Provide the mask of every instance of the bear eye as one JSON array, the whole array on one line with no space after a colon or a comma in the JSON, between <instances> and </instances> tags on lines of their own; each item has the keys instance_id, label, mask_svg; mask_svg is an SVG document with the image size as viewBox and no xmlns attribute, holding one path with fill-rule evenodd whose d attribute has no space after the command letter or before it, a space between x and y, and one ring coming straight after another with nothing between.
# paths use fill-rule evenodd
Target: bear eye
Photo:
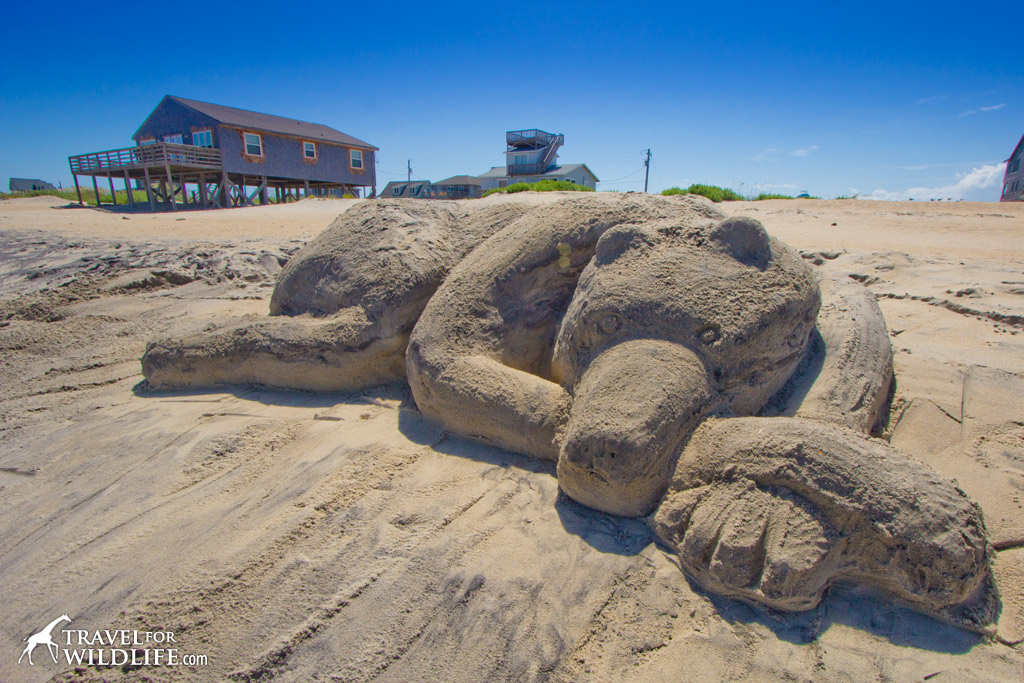
<instances>
[{"instance_id":1,"label":"bear eye","mask_svg":"<svg viewBox=\"0 0 1024 683\"><path fill-rule=\"evenodd\" d=\"M618 315L612 313L608 313L601 317L597 322L597 326L600 331L605 334L611 334L617 331L621 326L621 321Z\"/></svg>"}]
</instances>

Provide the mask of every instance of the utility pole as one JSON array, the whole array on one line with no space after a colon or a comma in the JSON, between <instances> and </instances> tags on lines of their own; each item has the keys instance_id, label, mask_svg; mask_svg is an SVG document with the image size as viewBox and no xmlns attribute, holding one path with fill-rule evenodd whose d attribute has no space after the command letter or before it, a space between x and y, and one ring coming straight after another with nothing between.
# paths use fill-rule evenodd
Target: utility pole
<instances>
[{"instance_id":1,"label":"utility pole","mask_svg":"<svg viewBox=\"0 0 1024 683\"><path fill-rule=\"evenodd\" d=\"M646 152L646 156L644 164L645 166L645 178L644 193L647 193L648 189L648 185L649 171L651 155L651 150L649 147Z\"/></svg>"},{"instance_id":2,"label":"utility pole","mask_svg":"<svg viewBox=\"0 0 1024 683\"><path fill-rule=\"evenodd\" d=\"M411 166L411 160L410 158L407 162L407 182L411 182L411 175L412 171Z\"/></svg>"}]
</instances>

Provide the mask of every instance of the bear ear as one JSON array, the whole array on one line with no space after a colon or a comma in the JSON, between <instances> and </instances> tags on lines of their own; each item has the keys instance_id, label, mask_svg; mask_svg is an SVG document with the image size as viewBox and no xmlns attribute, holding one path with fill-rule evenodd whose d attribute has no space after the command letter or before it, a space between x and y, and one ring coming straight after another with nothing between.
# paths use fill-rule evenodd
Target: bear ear
<instances>
[{"instance_id":1,"label":"bear ear","mask_svg":"<svg viewBox=\"0 0 1024 683\"><path fill-rule=\"evenodd\" d=\"M710 239L739 262L762 269L766 266L771 257L770 238L761 223L755 219L747 217L733 217L725 220L713 227L709 235Z\"/></svg>"},{"instance_id":2,"label":"bear ear","mask_svg":"<svg viewBox=\"0 0 1024 683\"><path fill-rule=\"evenodd\" d=\"M655 239L639 225L618 225L607 230L598 241L595 252L597 265L605 265L612 262L628 251L634 249L645 249L653 245Z\"/></svg>"}]
</instances>

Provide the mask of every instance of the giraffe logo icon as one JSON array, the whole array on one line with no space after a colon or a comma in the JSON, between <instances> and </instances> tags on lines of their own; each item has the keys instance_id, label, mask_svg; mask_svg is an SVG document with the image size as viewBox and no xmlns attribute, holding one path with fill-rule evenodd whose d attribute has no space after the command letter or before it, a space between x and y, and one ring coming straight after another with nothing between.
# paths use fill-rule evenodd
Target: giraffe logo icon
<instances>
[{"instance_id":1,"label":"giraffe logo icon","mask_svg":"<svg viewBox=\"0 0 1024 683\"><path fill-rule=\"evenodd\" d=\"M58 650L57 644L52 640L51 633L56 626L63 621L71 622L71 620L67 614L63 614L58 618L54 620L39 632L26 638L26 646L18 660L18 665L27 654L28 656L28 663L33 666L32 656L32 652L36 646L42 644L46 646L54 662L58 662L57 656Z\"/></svg>"}]
</instances>

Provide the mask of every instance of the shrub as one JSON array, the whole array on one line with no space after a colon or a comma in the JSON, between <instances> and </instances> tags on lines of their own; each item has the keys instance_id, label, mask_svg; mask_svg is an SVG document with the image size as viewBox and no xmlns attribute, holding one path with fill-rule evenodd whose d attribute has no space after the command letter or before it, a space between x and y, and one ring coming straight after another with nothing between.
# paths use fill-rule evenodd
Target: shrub
<instances>
[{"instance_id":1,"label":"shrub","mask_svg":"<svg viewBox=\"0 0 1024 683\"><path fill-rule=\"evenodd\" d=\"M494 188L483 193L484 197L497 193L515 193L527 191L545 192L546 191L575 191L594 192L593 188L567 181L558 181L549 179L533 183L529 183L521 182L510 185L504 188Z\"/></svg>"},{"instance_id":2,"label":"shrub","mask_svg":"<svg viewBox=\"0 0 1024 683\"><path fill-rule=\"evenodd\" d=\"M758 201L776 199L793 199L794 197L788 195L771 193L759 193L754 199L754 201Z\"/></svg>"},{"instance_id":3,"label":"shrub","mask_svg":"<svg viewBox=\"0 0 1024 683\"><path fill-rule=\"evenodd\" d=\"M9 193L0 192L0 199L5 200L19 198L45 196L53 196L70 202L77 203L79 199L74 188L65 188L64 189L24 191ZM83 201L87 204L95 204L95 193L92 188L82 187L81 194ZM145 190L134 189L133 194L135 202L147 202ZM123 190L114 190L119 204L128 204L127 193ZM100 188L100 199L105 203L110 203L111 199L109 191L104 188Z\"/></svg>"},{"instance_id":4,"label":"shrub","mask_svg":"<svg viewBox=\"0 0 1024 683\"><path fill-rule=\"evenodd\" d=\"M706 197L716 203L724 201L742 201L744 198L733 190L716 186L694 183L684 190L677 187L670 188L663 190L661 194L666 196L682 194L697 194Z\"/></svg>"}]
</instances>

